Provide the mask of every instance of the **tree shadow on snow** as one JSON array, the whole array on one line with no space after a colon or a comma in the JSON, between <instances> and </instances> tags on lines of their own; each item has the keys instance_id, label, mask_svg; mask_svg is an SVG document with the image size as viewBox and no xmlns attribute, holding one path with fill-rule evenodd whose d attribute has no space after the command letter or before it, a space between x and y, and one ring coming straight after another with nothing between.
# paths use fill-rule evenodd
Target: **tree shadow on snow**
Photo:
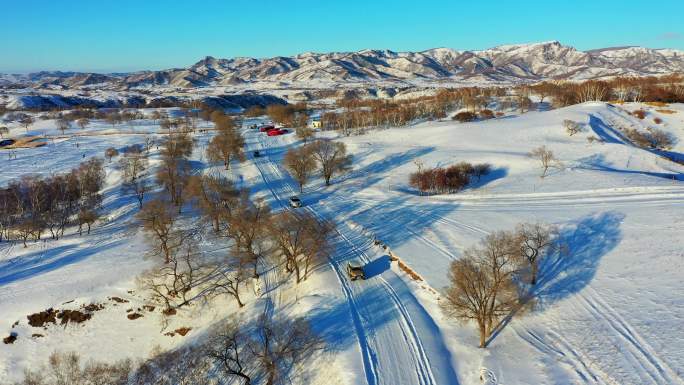
<instances>
[{"instance_id":1,"label":"tree shadow on snow","mask_svg":"<svg viewBox=\"0 0 684 385\"><path fill-rule=\"evenodd\" d=\"M100 252L111 249L116 245L124 242L124 240L115 240L111 242L106 242L99 245L89 247L81 248L75 245L69 245L53 247L45 250L37 251L9 260L0 264L0 286L8 284L20 280L31 278L83 260Z\"/></svg>"},{"instance_id":2,"label":"tree shadow on snow","mask_svg":"<svg viewBox=\"0 0 684 385\"><path fill-rule=\"evenodd\" d=\"M579 160L580 164L578 169L598 171L607 172L629 174L637 174L667 179L670 180L684 180L684 175L680 173L674 173L654 172L613 168L608 165L603 154L595 154L595 155L585 158Z\"/></svg>"},{"instance_id":3,"label":"tree shadow on snow","mask_svg":"<svg viewBox=\"0 0 684 385\"><path fill-rule=\"evenodd\" d=\"M613 211L588 216L575 223L564 226L560 231L558 237L561 249L541 260L538 283L532 293L539 300L542 307L546 306L579 292L593 279L602 257L615 248L623 238L619 227L625 216L624 214Z\"/></svg>"},{"instance_id":4,"label":"tree shadow on snow","mask_svg":"<svg viewBox=\"0 0 684 385\"><path fill-rule=\"evenodd\" d=\"M623 144L630 143L622 134L607 124L600 118L593 114L589 114L589 125L594 132L604 143L619 144Z\"/></svg>"},{"instance_id":5,"label":"tree shadow on snow","mask_svg":"<svg viewBox=\"0 0 684 385\"><path fill-rule=\"evenodd\" d=\"M569 223L561 228L558 234L558 246L554 252L541 260L539 266L539 274L537 283L531 290L526 293L522 305L502 320L487 341L486 345L490 344L520 310L533 305L534 310L541 311L559 301L579 292L588 285L595 275L602 257L615 248L623 238L619 227L625 216L621 213L613 211L603 213L590 215L573 223ZM520 290L528 290L523 286Z\"/></svg>"}]
</instances>

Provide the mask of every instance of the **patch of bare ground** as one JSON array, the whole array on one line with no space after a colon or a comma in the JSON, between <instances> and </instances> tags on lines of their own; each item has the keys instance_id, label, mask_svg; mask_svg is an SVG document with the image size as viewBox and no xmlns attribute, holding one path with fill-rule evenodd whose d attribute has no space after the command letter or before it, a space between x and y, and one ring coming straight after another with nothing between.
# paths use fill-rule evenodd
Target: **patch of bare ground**
<instances>
[{"instance_id":1,"label":"patch of bare ground","mask_svg":"<svg viewBox=\"0 0 684 385\"><path fill-rule=\"evenodd\" d=\"M188 334L192 329L193 328L187 327L183 327L176 329L172 332L168 332L163 335L173 337L177 334L181 336L184 336Z\"/></svg>"},{"instance_id":2,"label":"patch of bare ground","mask_svg":"<svg viewBox=\"0 0 684 385\"><path fill-rule=\"evenodd\" d=\"M135 312L127 315L127 318L130 320L135 320L139 318L143 317L143 315L139 313Z\"/></svg>"}]
</instances>

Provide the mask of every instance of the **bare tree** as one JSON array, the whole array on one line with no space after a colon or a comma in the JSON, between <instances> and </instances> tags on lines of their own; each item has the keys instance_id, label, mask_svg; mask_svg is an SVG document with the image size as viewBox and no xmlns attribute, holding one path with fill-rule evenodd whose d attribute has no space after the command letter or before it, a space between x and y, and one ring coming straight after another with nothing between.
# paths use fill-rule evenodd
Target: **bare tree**
<instances>
[{"instance_id":1,"label":"bare tree","mask_svg":"<svg viewBox=\"0 0 684 385\"><path fill-rule=\"evenodd\" d=\"M263 315L258 318L255 324L251 326L238 319L232 319L211 336L205 353L217 366L224 375L238 379L242 385L251 385L256 378L263 377L265 385L270 385L291 383L296 370L302 367L306 360L310 359L313 354L324 349L325 345L323 339L312 330L308 321L303 318L288 319L279 317L275 318Z\"/></svg>"},{"instance_id":2,"label":"bare tree","mask_svg":"<svg viewBox=\"0 0 684 385\"><path fill-rule=\"evenodd\" d=\"M234 255L230 252L226 257L222 263L216 265L211 274L207 274L208 280L207 288L204 294L209 295L227 294L233 297L236 301L239 307L243 307L244 303L242 301L240 288L250 276L247 261L239 256Z\"/></svg>"},{"instance_id":3,"label":"bare tree","mask_svg":"<svg viewBox=\"0 0 684 385\"><path fill-rule=\"evenodd\" d=\"M217 232L221 230L221 220L228 222L232 220L234 209L237 203L240 192L235 187L232 181L222 176L204 175L191 176L189 184L189 193L195 198L194 202L201 211L203 215L212 225L213 229Z\"/></svg>"},{"instance_id":4,"label":"bare tree","mask_svg":"<svg viewBox=\"0 0 684 385\"><path fill-rule=\"evenodd\" d=\"M304 125L299 127L295 128L295 133L298 138L302 140L306 143L311 139L314 137L314 133L313 129Z\"/></svg>"},{"instance_id":5,"label":"bare tree","mask_svg":"<svg viewBox=\"0 0 684 385\"><path fill-rule=\"evenodd\" d=\"M452 262L449 273L450 284L445 293L445 300L442 304L443 309L449 315L465 322L474 320L478 326L481 348L486 347L486 341L491 335L499 319L510 312L518 303L517 291L513 282L513 277L517 270L515 259L517 255L515 240L512 234L501 232L489 235L482 241L481 245L466 250L460 259Z\"/></svg>"},{"instance_id":6,"label":"bare tree","mask_svg":"<svg viewBox=\"0 0 684 385\"><path fill-rule=\"evenodd\" d=\"M71 126L71 121L65 117L60 117L62 118L57 119L56 124L58 129L62 131L62 134L64 134L66 130L70 128Z\"/></svg>"},{"instance_id":7,"label":"bare tree","mask_svg":"<svg viewBox=\"0 0 684 385\"><path fill-rule=\"evenodd\" d=\"M80 356L74 352L53 352L49 357L47 366L36 368L26 369L25 376L22 385L108 385L127 385L132 368L132 364L130 360L119 361L112 363L106 363L90 361L83 363Z\"/></svg>"},{"instance_id":8,"label":"bare tree","mask_svg":"<svg viewBox=\"0 0 684 385\"><path fill-rule=\"evenodd\" d=\"M77 124L81 129L85 129L90 123L90 121L89 119L84 117L77 120Z\"/></svg>"},{"instance_id":9,"label":"bare tree","mask_svg":"<svg viewBox=\"0 0 684 385\"><path fill-rule=\"evenodd\" d=\"M551 166L555 166L559 165L559 162L552 151L548 149L544 146L542 146L532 150L528 155L529 157L534 158L540 161L542 170L542 174L541 177L544 178L547 174L548 170Z\"/></svg>"},{"instance_id":10,"label":"bare tree","mask_svg":"<svg viewBox=\"0 0 684 385\"><path fill-rule=\"evenodd\" d=\"M25 129L27 132L28 130L28 128L34 123L34 119L31 116L27 115L23 117L22 117L19 122Z\"/></svg>"},{"instance_id":11,"label":"bare tree","mask_svg":"<svg viewBox=\"0 0 684 385\"><path fill-rule=\"evenodd\" d=\"M314 333L309 324L303 317L292 320L286 319L274 319L263 314L256 323L255 336L249 343L249 349L259 366L265 373L266 385L272 385L286 382L293 368L301 364L313 354L325 347L322 339Z\"/></svg>"},{"instance_id":12,"label":"bare tree","mask_svg":"<svg viewBox=\"0 0 684 385\"><path fill-rule=\"evenodd\" d=\"M299 283L306 280L314 263L323 259L329 254L330 248L328 237L333 229L331 224L317 221L311 214L305 213L297 215L289 211L284 211L275 216L270 229L272 239L276 246L279 255L284 259L286 272L295 274L296 282Z\"/></svg>"},{"instance_id":13,"label":"bare tree","mask_svg":"<svg viewBox=\"0 0 684 385\"><path fill-rule=\"evenodd\" d=\"M568 136L572 136L583 131L583 125L579 123L568 119L564 119L566 120L563 120L563 126L566 130L566 132L570 135Z\"/></svg>"},{"instance_id":14,"label":"bare tree","mask_svg":"<svg viewBox=\"0 0 684 385\"><path fill-rule=\"evenodd\" d=\"M241 379L244 385L252 385L252 379L250 375L254 365L253 356L249 350L248 345L250 340L249 332L242 330L241 320L233 319L223 325L214 333L210 339L207 355L217 364L224 375Z\"/></svg>"},{"instance_id":15,"label":"bare tree","mask_svg":"<svg viewBox=\"0 0 684 385\"><path fill-rule=\"evenodd\" d=\"M530 93L530 88L527 86L522 86L517 88L516 92L517 106L521 113L523 113L530 110L533 104L529 97Z\"/></svg>"},{"instance_id":16,"label":"bare tree","mask_svg":"<svg viewBox=\"0 0 684 385\"><path fill-rule=\"evenodd\" d=\"M80 235L82 235L82 228L84 224L87 226L87 234L90 234L92 224L97 220L99 216L96 210L84 207L79 211L78 216L78 222L79 226L78 230Z\"/></svg>"},{"instance_id":17,"label":"bare tree","mask_svg":"<svg viewBox=\"0 0 684 385\"><path fill-rule=\"evenodd\" d=\"M106 149L104 154L110 163L112 159L113 158L119 155L118 149L111 147Z\"/></svg>"},{"instance_id":18,"label":"bare tree","mask_svg":"<svg viewBox=\"0 0 684 385\"><path fill-rule=\"evenodd\" d=\"M544 256L547 251L552 248L554 241L553 231L549 226L538 223L533 224L523 223L517 226L515 233L516 240L520 249L519 255L521 262L528 266L530 270L530 284L535 286L537 279L540 259Z\"/></svg>"},{"instance_id":19,"label":"bare tree","mask_svg":"<svg viewBox=\"0 0 684 385\"><path fill-rule=\"evenodd\" d=\"M601 81L595 81L591 80L580 84L575 87L575 92L577 100L580 103L591 101L600 101L605 99L609 92L609 89L606 83Z\"/></svg>"},{"instance_id":20,"label":"bare tree","mask_svg":"<svg viewBox=\"0 0 684 385\"><path fill-rule=\"evenodd\" d=\"M206 150L207 157L210 161L215 162L222 161L226 169L229 169L231 161L235 158L242 163L246 158L244 154L244 139L239 132L232 128L221 131L211 139Z\"/></svg>"},{"instance_id":21,"label":"bare tree","mask_svg":"<svg viewBox=\"0 0 684 385\"><path fill-rule=\"evenodd\" d=\"M149 202L140 210L136 216L143 224L144 230L153 235L153 239L157 247L164 257L165 263L170 263L173 249L173 244L171 241L171 235L174 224L176 220L176 215L174 211L170 209L169 203L158 199L156 199Z\"/></svg>"},{"instance_id":22,"label":"bare tree","mask_svg":"<svg viewBox=\"0 0 684 385\"><path fill-rule=\"evenodd\" d=\"M180 214L186 195L185 191L189 178L191 170L190 165L187 159L192 152L193 143L190 137L185 133L169 134L163 143L163 147L161 151L161 163L157 172L157 179L160 184L164 186L169 195L170 199L177 207Z\"/></svg>"},{"instance_id":23,"label":"bare tree","mask_svg":"<svg viewBox=\"0 0 684 385\"><path fill-rule=\"evenodd\" d=\"M140 209L142 208L145 195L152 187L146 177L145 173L148 167L148 160L146 155L135 146L125 149L123 156L119 160L119 166L122 172L123 180L122 189L126 192L133 193L138 201Z\"/></svg>"},{"instance_id":24,"label":"bare tree","mask_svg":"<svg viewBox=\"0 0 684 385\"><path fill-rule=\"evenodd\" d=\"M314 157L319 163L326 185L330 186L330 180L334 174L348 171L350 168L352 160L351 156L346 154L346 146L341 142L335 142L328 140L318 140L308 145Z\"/></svg>"},{"instance_id":25,"label":"bare tree","mask_svg":"<svg viewBox=\"0 0 684 385\"><path fill-rule=\"evenodd\" d=\"M241 199L238 200L229 221L226 232L228 236L233 240L233 255L252 265L253 269L253 277L258 277L258 267L259 263L270 250L268 243L268 231L271 219L271 213L270 208L265 202L261 201L254 202L250 201L247 194L242 194Z\"/></svg>"},{"instance_id":26,"label":"bare tree","mask_svg":"<svg viewBox=\"0 0 684 385\"><path fill-rule=\"evenodd\" d=\"M308 146L302 146L297 148L292 148L288 150L284 157L284 164L286 168L292 176L298 183L300 188L300 192L303 192L303 186L305 185L316 168L316 160L310 147Z\"/></svg>"},{"instance_id":27,"label":"bare tree","mask_svg":"<svg viewBox=\"0 0 684 385\"><path fill-rule=\"evenodd\" d=\"M187 306L196 296L192 291L206 281L206 270L212 268L203 265L199 254L195 251L197 247L192 238L193 233L180 232L173 235L177 245L170 252L168 261L161 266L145 273L141 278L142 287L149 291L155 301L163 303L166 310Z\"/></svg>"}]
</instances>

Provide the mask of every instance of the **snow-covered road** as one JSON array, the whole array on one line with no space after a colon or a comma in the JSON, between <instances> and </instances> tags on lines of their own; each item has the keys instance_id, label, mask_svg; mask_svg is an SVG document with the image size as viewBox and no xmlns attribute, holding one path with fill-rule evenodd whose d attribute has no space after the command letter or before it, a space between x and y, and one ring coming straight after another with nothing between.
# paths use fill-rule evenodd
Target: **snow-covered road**
<instances>
[{"instance_id":1,"label":"snow-covered road","mask_svg":"<svg viewBox=\"0 0 684 385\"><path fill-rule=\"evenodd\" d=\"M413 295L405 283L390 267L389 257L374 245L368 236L347 223L336 220L335 216L322 205L302 207L319 219L333 221L337 228L333 241L336 250L330 260L330 265L337 276L341 291L348 306L351 327L355 332L367 383L371 385L407 383L416 384L459 384L458 378L452 364L451 354L445 345L440 331L433 319ZM248 151L260 150L262 156L254 160L275 201L274 205L286 209L289 196L296 195L293 181L281 168L279 155L282 151L273 147L271 137L252 131L246 131ZM347 262L365 265L369 276L367 280L350 282L343 270Z\"/></svg>"}]
</instances>

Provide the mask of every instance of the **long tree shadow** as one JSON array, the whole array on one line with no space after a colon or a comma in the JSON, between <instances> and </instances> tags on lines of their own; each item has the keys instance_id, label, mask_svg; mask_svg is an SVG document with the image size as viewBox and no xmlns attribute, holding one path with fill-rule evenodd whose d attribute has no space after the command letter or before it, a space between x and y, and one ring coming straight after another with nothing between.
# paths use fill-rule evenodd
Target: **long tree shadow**
<instances>
[{"instance_id":1,"label":"long tree shadow","mask_svg":"<svg viewBox=\"0 0 684 385\"><path fill-rule=\"evenodd\" d=\"M590 114L589 119L589 125L597 136L605 143L621 144L632 143L619 132L609 125L605 123L602 119L597 116L593 114Z\"/></svg>"},{"instance_id":2,"label":"long tree shadow","mask_svg":"<svg viewBox=\"0 0 684 385\"><path fill-rule=\"evenodd\" d=\"M8 261L0 264L0 286L49 272L85 259L102 251L108 250L126 241L120 239L94 246L83 248L73 245L60 246L42 251L37 251Z\"/></svg>"},{"instance_id":3,"label":"long tree shadow","mask_svg":"<svg viewBox=\"0 0 684 385\"><path fill-rule=\"evenodd\" d=\"M673 180L684 180L684 175L680 173L675 173L655 172L623 169L614 168L608 165L603 154L595 154L595 155L585 158L579 160L580 164L579 169L626 174L637 174Z\"/></svg>"},{"instance_id":4,"label":"long tree shadow","mask_svg":"<svg viewBox=\"0 0 684 385\"><path fill-rule=\"evenodd\" d=\"M622 238L620 227L625 215L614 211L590 215L573 223L567 224L560 229L557 238L558 242L554 252L542 259L539 265L539 274L537 283L530 291L525 287L520 287L523 294L522 304L502 320L487 341L486 345L490 344L510 322L516 314L528 305L533 304L536 311L542 311L557 302L579 292L588 285L595 275L601 259L618 245Z\"/></svg>"},{"instance_id":5,"label":"long tree shadow","mask_svg":"<svg viewBox=\"0 0 684 385\"><path fill-rule=\"evenodd\" d=\"M684 154L673 151L654 148L646 148L637 146L628 138L619 131L607 124L601 119L591 113L589 124L593 131L606 143L624 144L635 147L658 156L680 164L684 164ZM672 140L676 140L677 139L671 136ZM682 174L674 174L678 176Z\"/></svg>"},{"instance_id":6,"label":"long tree shadow","mask_svg":"<svg viewBox=\"0 0 684 385\"><path fill-rule=\"evenodd\" d=\"M538 282L531 294L540 301L539 305L544 307L577 293L587 286L594 276L599 265L601 258L612 250L618 245L622 238L620 227L625 215L614 211L587 216L575 223L563 227L558 234L558 238L560 246L559 250L541 260L539 268L540 272Z\"/></svg>"}]
</instances>

